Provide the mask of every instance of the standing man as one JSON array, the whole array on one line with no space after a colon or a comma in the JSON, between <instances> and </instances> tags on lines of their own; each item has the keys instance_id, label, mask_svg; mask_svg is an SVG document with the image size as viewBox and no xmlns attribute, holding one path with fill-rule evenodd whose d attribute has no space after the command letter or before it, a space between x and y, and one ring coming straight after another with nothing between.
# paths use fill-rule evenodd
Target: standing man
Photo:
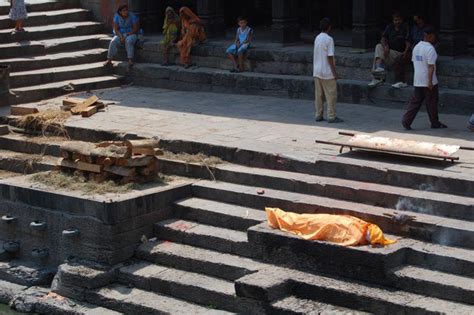
<instances>
[{"instance_id":1,"label":"standing man","mask_svg":"<svg viewBox=\"0 0 474 315\"><path fill-rule=\"evenodd\" d=\"M414 93L408 106L407 112L403 115L402 125L407 130L411 130L411 125L415 118L424 100L425 101L427 110L431 124L431 128L446 128L448 127L440 122L438 116L438 102L439 98L438 81L436 74L436 68L437 54L433 44L436 43L436 37L435 30L431 27L425 28L424 40L419 42L414 48L412 60L414 67Z\"/></svg>"},{"instance_id":2,"label":"standing man","mask_svg":"<svg viewBox=\"0 0 474 315\"><path fill-rule=\"evenodd\" d=\"M336 116L337 88L337 75L334 57L334 39L327 34L331 31L331 24L329 18L323 18L320 22L320 27L321 33L315 38L314 47L313 74L315 81L315 107L316 111L315 120L319 122L324 120L324 101L327 100L328 114L328 123L339 123L344 121Z\"/></svg>"}]
</instances>

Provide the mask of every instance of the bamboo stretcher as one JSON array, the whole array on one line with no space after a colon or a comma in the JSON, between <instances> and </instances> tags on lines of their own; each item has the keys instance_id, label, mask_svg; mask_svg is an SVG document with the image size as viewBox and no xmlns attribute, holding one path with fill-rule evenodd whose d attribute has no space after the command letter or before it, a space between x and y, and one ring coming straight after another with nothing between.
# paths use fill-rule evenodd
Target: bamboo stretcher
<instances>
[{"instance_id":1,"label":"bamboo stretcher","mask_svg":"<svg viewBox=\"0 0 474 315\"><path fill-rule=\"evenodd\" d=\"M364 134L358 134L343 132L339 132L339 135L352 137L347 141L330 141L316 140L316 143L331 145L340 146L339 152L342 153L345 148L349 148L350 151L357 149L367 151L372 151L398 155L404 155L438 159L454 162L459 160L459 156L454 155L460 150L474 150L474 147L465 147L454 145L438 144L427 142L423 142L412 140L405 140L401 139L375 136Z\"/></svg>"}]
</instances>

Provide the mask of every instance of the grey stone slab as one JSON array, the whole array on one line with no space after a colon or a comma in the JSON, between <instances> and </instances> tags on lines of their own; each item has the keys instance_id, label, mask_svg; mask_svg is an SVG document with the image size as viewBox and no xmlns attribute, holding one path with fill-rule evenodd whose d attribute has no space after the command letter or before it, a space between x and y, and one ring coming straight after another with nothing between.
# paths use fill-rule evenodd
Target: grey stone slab
<instances>
[{"instance_id":1,"label":"grey stone slab","mask_svg":"<svg viewBox=\"0 0 474 315\"><path fill-rule=\"evenodd\" d=\"M164 265L185 270L204 274L229 280L234 280L248 274L256 271L265 266L263 263L247 258L192 246L168 241L160 241L156 242L150 242L142 245L138 248L136 256L142 259Z\"/></svg>"},{"instance_id":2,"label":"grey stone slab","mask_svg":"<svg viewBox=\"0 0 474 315\"><path fill-rule=\"evenodd\" d=\"M0 280L0 303L4 304L8 304L16 295L27 289L27 286L25 286L10 282L2 280Z\"/></svg>"},{"instance_id":3,"label":"grey stone slab","mask_svg":"<svg viewBox=\"0 0 474 315\"><path fill-rule=\"evenodd\" d=\"M211 310L205 307L200 306L167 296L118 285L108 286L97 291L91 291L88 295L88 299L99 303L95 304L105 304L110 305L110 308L126 313L154 314L155 313L167 313L176 314L181 313L206 314L212 311L217 313L215 314L228 314L224 311Z\"/></svg>"},{"instance_id":4,"label":"grey stone slab","mask_svg":"<svg viewBox=\"0 0 474 315\"><path fill-rule=\"evenodd\" d=\"M265 212L249 208L197 198L190 198L176 203L178 214L180 217L206 224L215 225L232 229L246 231L247 228L266 220Z\"/></svg>"},{"instance_id":5,"label":"grey stone slab","mask_svg":"<svg viewBox=\"0 0 474 315\"><path fill-rule=\"evenodd\" d=\"M277 312L281 314L286 314L325 315L355 315L370 314L370 313L332 305L325 303L318 302L313 300L302 299L295 296L289 296L277 301L272 303L272 307Z\"/></svg>"},{"instance_id":6,"label":"grey stone slab","mask_svg":"<svg viewBox=\"0 0 474 315\"><path fill-rule=\"evenodd\" d=\"M200 224L190 221L171 219L166 221L158 222L155 226L155 230L156 234L159 238L192 245L200 247L212 249L228 253L236 254L252 258L261 257L261 247L248 244L246 232L244 232L227 229L208 225Z\"/></svg>"},{"instance_id":7,"label":"grey stone slab","mask_svg":"<svg viewBox=\"0 0 474 315\"><path fill-rule=\"evenodd\" d=\"M472 304L472 298L474 295L474 279L470 277L466 277L428 269L422 268L415 266L403 266L394 272L395 281L400 289L401 289L426 295L468 304Z\"/></svg>"}]
</instances>

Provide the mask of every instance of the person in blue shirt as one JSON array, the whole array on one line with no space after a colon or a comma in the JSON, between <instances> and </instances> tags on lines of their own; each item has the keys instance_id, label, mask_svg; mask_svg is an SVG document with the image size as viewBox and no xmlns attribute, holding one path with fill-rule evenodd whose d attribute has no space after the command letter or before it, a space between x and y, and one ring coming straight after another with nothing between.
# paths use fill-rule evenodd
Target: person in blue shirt
<instances>
[{"instance_id":1,"label":"person in blue shirt","mask_svg":"<svg viewBox=\"0 0 474 315\"><path fill-rule=\"evenodd\" d=\"M411 42L412 46L410 47L414 48L420 41L423 41L424 37L425 30L429 27L425 22L425 18L421 15L416 13L413 17L414 26L413 24L410 31Z\"/></svg>"},{"instance_id":2,"label":"person in blue shirt","mask_svg":"<svg viewBox=\"0 0 474 315\"><path fill-rule=\"evenodd\" d=\"M120 46L124 45L126 49L128 61L128 70L133 66L133 62L135 47L135 45L138 39L137 35L139 30L139 22L138 18L134 15L129 13L129 9L127 5L121 5L118 9L116 15L114 16L113 23L114 36L109 46L107 60L105 66L111 65L113 59L116 55Z\"/></svg>"},{"instance_id":3,"label":"person in blue shirt","mask_svg":"<svg viewBox=\"0 0 474 315\"><path fill-rule=\"evenodd\" d=\"M250 45L253 36L253 32L252 28L248 26L248 22L246 18L242 17L238 17L238 22L239 28L237 29L235 41L226 51L228 57L232 62L234 67L230 72L241 72L245 70L245 63L246 53Z\"/></svg>"}]
</instances>

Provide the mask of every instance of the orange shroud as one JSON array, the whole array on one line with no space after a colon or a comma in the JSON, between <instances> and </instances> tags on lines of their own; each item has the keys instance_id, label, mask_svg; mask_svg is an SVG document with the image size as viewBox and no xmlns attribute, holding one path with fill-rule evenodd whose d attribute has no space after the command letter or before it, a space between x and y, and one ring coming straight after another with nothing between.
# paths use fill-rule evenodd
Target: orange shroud
<instances>
[{"instance_id":1,"label":"orange shroud","mask_svg":"<svg viewBox=\"0 0 474 315\"><path fill-rule=\"evenodd\" d=\"M385 238L383 232L378 226L349 215L313 214L299 214L290 212L286 212L277 208L265 208L269 225L272 228L295 234L306 240L316 240L337 243L344 246L370 245L389 245L395 243L397 240L390 240Z\"/></svg>"}]
</instances>

